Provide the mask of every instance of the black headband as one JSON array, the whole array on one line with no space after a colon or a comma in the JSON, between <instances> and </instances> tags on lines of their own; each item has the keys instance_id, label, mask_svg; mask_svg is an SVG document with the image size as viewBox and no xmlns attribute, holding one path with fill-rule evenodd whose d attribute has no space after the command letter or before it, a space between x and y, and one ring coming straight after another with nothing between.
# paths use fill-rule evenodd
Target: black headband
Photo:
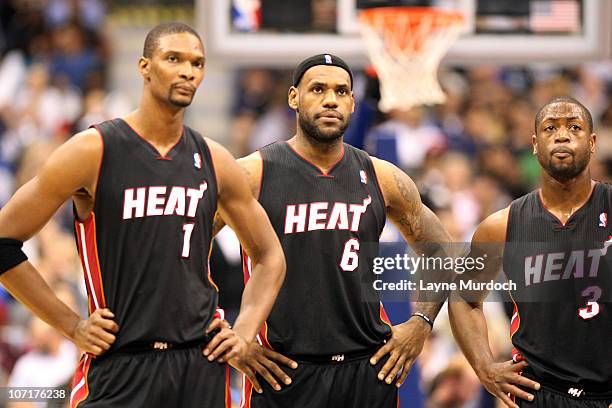
<instances>
[{"instance_id":1,"label":"black headband","mask_svg":"<svg viewBox=\"0 0 612 408\"><path fill-rule=\"evenodd\" d=\"M336 66L345 70L349 74L351 90L353 85L353 75L347 63L339 57L331 54L318 54L304 60L298 65L293 74L293 86L297 87L301 79L307 70L315 66L322 65Z\"/></svg>"}]
</instances>

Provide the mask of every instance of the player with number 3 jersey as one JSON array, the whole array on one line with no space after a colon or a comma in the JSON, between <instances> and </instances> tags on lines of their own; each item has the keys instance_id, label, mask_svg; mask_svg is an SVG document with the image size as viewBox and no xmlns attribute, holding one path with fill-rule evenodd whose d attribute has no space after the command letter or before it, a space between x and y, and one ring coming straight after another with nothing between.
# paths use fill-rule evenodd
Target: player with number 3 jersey
<instances>
[{"instance_id":1,"label":"player with number 3 jersey","mask_svg":"<svg viewBox=\"0 0 612 408\"><path fill-rule=\"evenodd\" d=\"M511 294L515 303L511 324L511 335L514 348L512 360L505 363L493 362L486 335L486 324L481 310L484 293L461 293L461 297L450 302L451 323L456 338L485 387L510 407L607 408L612 405L612 348L610 342L612 331L612 276L610 272L612 253L608 251L612 236L612 229L608 222L612 201L612 186L591 179L589 161L595 150L596 141L590 112L579 102L567 96L553 100L542 107L536 116L533 151L542 166L541 188L515 200L509 207L490 216L477 228L472 241L472 256L488 256L487 268L477 279L492 279L502 266L508 280L516 284Z\"/></svg>"}]
</instances>

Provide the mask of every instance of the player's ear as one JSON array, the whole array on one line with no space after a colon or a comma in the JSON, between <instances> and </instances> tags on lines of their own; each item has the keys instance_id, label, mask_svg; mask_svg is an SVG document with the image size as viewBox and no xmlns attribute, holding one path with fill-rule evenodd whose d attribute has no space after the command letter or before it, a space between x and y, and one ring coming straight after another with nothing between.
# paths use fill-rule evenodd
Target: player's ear
<instances>
[{"instance_id":1,"label":"player's ear","mask_svg":"<svg viewBox=\"0 0 612 408\"><path fill-rule=\"evenodd\" d=\"M297 111L299 107L298 104L299 91L298 90L295 86L291 86L288 92L288 104L290 108Z\"/></svg>"},{"instance_id":2,"label":"player's ear","mask_svg":"<svg viewBox=\"0 0 612 408\"><path fill-rule=\"evenodd\" d=\"M592 133L589 140L589 145L591 153L592 154L596 153L595 152L596 143L597 135L594 133Z\"/></svg>"},{"instance_id":3,"label":"player's ear","mask_svg":"<svg viewBox=\"0 0 612 408\"><path fill-rule=\"evenodd\" d=\"M354 94L352 90L350 91L351 101L351 113L354 113L355 105L355 103Z\"/></svg>"},{"instance_id":4,"label":"player's ear","mask_svg":"<svg viewBox=\"0 0 612 408\"><path fill-rule=\"evenodd\" d=\"M139 71L143 77L147 80L149 79L150 65L150 59L143 56L141 57L140 57L138 65L139 65Z\"/></svg>"},{"instance_id":5,"label":"player's ear","mask_svg":"<svg viewBox=\"0 0 612 408\"><path fill-rule=\"evenodd\" d=\"M533 134L532 137L533 155L536 155L537 153L537 138L535 134Z\"/></svg>"}]
</instances>

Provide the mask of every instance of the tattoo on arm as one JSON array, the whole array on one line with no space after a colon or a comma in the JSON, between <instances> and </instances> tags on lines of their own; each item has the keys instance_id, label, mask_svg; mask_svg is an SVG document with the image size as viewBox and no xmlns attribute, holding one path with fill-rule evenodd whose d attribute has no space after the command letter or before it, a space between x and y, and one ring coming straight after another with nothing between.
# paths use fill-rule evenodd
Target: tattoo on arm
<instances>
[{"instance_id":1,"label":"tattoo on arm","mask_svg":"<svg viewBox=\"0 0 612 408\"><path fill-rule=\"evenodd\" d=\"M390 208L392 218L413 249L417 256L432 257L442 257L453 256L450 246L451 238L435 214L422 203L418 190L408 176L398 169L394 168L393 175L396 189L399 193L399 204L394 208ZM420 312L434 320L449 294L445 291L441 291L437 293L419 293L416 304L414 306L414 312ZM425 283L450 281L454 279L454 273L442 270L429 270L420 272L420 277Z\"/></svg>"},{"instance_id":2,"label":"tattoo on arm","mask_svg":"<svg viewBox=\"0 0 612 408\"><path fill-rule=\"evenodd\" d=\"M398 169L394 169L393 174L396 187L400 193L402 198L405 202L405 208L401 209L396 220L396 222L405 228L404 232L416 240L418 240L420 229L418 214L421 202L417 192L415 193L409 184L406 175Z\"/></svg>"},{"instance_id":3,"label":"tattoo on arm","mask_svg":"<svg viewBox=\"0 0 612 408\"><path fill-rule=\"evenodd\" d=\"M421 243L426 244L430 247L434 244L448 243L452 240L435 214L423 204L418 191L407 175L398 169L394 169L393 174L396 188L400 192L402 203L395 209L391 209L394 215L394 220L410 241L416 251Z\"/></svg>"}]
</instances>

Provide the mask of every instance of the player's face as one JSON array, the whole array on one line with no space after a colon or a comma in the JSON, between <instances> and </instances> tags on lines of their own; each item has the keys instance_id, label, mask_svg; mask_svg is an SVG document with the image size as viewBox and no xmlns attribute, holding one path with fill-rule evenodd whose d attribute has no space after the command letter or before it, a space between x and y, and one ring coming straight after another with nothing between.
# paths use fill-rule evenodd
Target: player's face
<instances>
[{"instance_id":1,"label":"player's face","mask_svg":"<svg viewBox=\"0 0 612 408\"><path fill-rule=\"evenodd\" d=\"M559 181L564 182L576 177L584 171L588 165L591 156L594 152L596 136L590 132L587 121L580 107L572 103L562 102L553 104L546 108L542 120L538 126L537 134L533 136L534 151L542 167L550 176Z\"/></svg>"},{"instance_id":2,"label":"player's face","mask_svg":"<svg viewBox=\"0 0 612 408\"><path fill-rule=\"evenodd\" d=\"M289 105L298 111L298 123L304 134L320 142L328 143L340 139L348 127L351 115L354 109L354 99L352 94L349 74L341 67L320 65L310 68L303 76L297 89L292 87L289 93Z\"/></svg>"},{"instance_id":3,"label":"player's face","mask_svg":"<svg viewBox=\"0 0 612 408\"><path fill-rule=\"evenodd\" d=\"M205 64L204 50L202 44L198 38L190 33L186 32L162 36L159 40L159 44L147 66L148 70L143 73L153 94L160 99L165 100L172 105L181 108L189 106L204 76ZM141 59L141 71L143 62Z\"/></svg>"}]
</instances>

